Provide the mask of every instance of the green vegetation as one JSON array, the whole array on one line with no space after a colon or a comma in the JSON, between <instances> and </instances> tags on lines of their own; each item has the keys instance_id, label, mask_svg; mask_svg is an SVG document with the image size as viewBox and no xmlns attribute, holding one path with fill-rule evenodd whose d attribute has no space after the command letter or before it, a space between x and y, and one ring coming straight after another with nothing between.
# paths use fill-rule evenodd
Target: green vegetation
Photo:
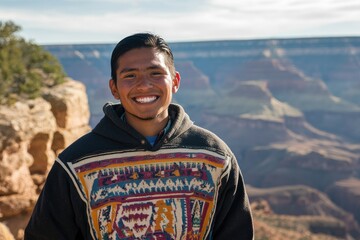
<instances>
[{"instance_id":1,"label":"green vegetation","mask_svg":"<svg viewBox=\"0 0 360 240\"><path fill-rule=\"evenodd\" d=\"M21 31L21 27L15 24L11 21L4 22L0 21L0 104L10 103L21 98L35 98L41 95L41 89L45 87L50 87L64 82L65 74L60 64L56 58L36 44L30 41L27 41L21 37L17 36L17 32Z\"/></svg>"}]
</instances>

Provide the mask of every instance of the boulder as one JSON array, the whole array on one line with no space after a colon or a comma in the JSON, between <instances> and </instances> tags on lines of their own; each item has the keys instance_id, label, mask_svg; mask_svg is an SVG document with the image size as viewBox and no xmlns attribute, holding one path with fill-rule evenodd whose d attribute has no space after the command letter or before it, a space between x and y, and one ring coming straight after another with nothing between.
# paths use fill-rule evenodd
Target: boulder
<instances>
[{"instance_id":1,"label":"boulder","mask_svg":"<svg viewBox=\"0 0 360 240\"><path fill-rule=\"evenodd\" d=\"M13 235L12 235L10 231L5 224L4 224L0 222L0 240L13 240L15 239Z\"/></svg>"}]
</instances>

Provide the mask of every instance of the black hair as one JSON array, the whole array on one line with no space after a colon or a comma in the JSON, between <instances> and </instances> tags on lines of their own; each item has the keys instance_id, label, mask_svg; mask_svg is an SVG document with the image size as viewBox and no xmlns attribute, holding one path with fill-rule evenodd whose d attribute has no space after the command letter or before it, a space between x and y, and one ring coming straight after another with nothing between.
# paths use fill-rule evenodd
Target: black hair
<instances>
[{"instance_id":1,"label":"black hair","mask_svg":"<svg viewBox=\"0 0 360 240\"><path fill-rule=\"evenodd\" d=\"M112 79L116 81L116 70L118 66L118 59L124 54L129 51L133 49L145 47L146 48L154 48L158 51L165 54L167 63L171 74L173 75L175 74L174 59L172 52L169 46L164 39L157 35L150 33L137 33L127 37L121 40L115 47L112 53L111 58L111 75Z\"/></svg>"}]
</instances>

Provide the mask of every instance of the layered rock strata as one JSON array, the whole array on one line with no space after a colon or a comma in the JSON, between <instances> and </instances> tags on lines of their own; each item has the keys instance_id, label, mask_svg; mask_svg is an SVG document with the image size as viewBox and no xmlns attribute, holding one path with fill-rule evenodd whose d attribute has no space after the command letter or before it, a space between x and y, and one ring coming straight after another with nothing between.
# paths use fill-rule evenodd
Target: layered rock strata
<instances>
[{"instance_id":1,"label":"layered rock strata","mask_svg":"<svg viewBox=\"0 0 360 240\"><path fill-rule=\"evenodd\" d=\"M43 97L31 100L26 100L17 102L11 106L0 106L0 222L6 224L16 239L21 239L25 225L38 196L47 174L52 165L57 154L76 139L90 130L89 121L90 115L85 87L82 83L69 79L65 83L44 91Z\"/></svg>"}]
</instances>

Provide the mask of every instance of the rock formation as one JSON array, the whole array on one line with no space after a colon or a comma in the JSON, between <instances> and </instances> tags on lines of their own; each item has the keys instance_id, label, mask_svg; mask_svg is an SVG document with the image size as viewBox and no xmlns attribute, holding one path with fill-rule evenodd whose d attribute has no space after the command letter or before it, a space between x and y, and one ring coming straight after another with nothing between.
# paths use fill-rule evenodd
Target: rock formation
<instances>
[{"instance_id":1,"label":"rock formation","mask_svg":"<svg viewBox=\"0 0 360 240\"><path fill-rule=\"evenodd\" d=\"M360 188L359 190L360 183L360 179L352 177L350 178L341 180L337 182L336 182L326 190L326 191L331 198L332 198L334 202L346 210L353 213L360 223L360 211L357 209L360 209L360 204L359 200L360 196Z\"/></svg>"},{"instance_id":2,"label":"rock formation","mask_svg":"<svg viewBox=\"0 0 360 240\"><path fill-rule=\"evenodd\" d=\"M353 215L346 212L334 204L326 195L315 189L304 186L291 186L271 188L255 188L251 186L247 186L247 188L255 218L255 226L262 222L268 222L267 227L272 226L275 228L279 227L285 229L293 231L295 227L297 233L302 233L303 236L306 231L315 239L353 239L354 236L356 240L360 235L360 228L355 220ZM326 235L324 236L315 236L318 234ZM265 234L260 231L260 236ZM299 238L302 239L314 239L312 238ZM305 228L300 232L300 228ZM289 237L288 239L294 239Z\"/></svg>"},{"instance_id":3,"label":"rock formation","mask_svg":"<svg viewBox=\"0 0 360 240\"><path fill-rule=\"evenodd\" d=\"M17 102L11 106L0 106L0 221L5 223L16 238L20 239L23 233L22 230L25 226L29 216L49 170L54 162L56 155L77 138L90 130L89 121L90 115L85 87L82 83L69 79L65 83L52 88L44 90L43 97L31 100L24 100Z\"/></svg>"},{"instance_id":4,"label":"rock formation","mask_svg":"<svg viewBox=\"0 0 360 240\"><path fill-rule=\"evenodd\" d=\"M7 226L0 222L0 240L14 240L14 238Z\"/></svg>"}]
</instances>

